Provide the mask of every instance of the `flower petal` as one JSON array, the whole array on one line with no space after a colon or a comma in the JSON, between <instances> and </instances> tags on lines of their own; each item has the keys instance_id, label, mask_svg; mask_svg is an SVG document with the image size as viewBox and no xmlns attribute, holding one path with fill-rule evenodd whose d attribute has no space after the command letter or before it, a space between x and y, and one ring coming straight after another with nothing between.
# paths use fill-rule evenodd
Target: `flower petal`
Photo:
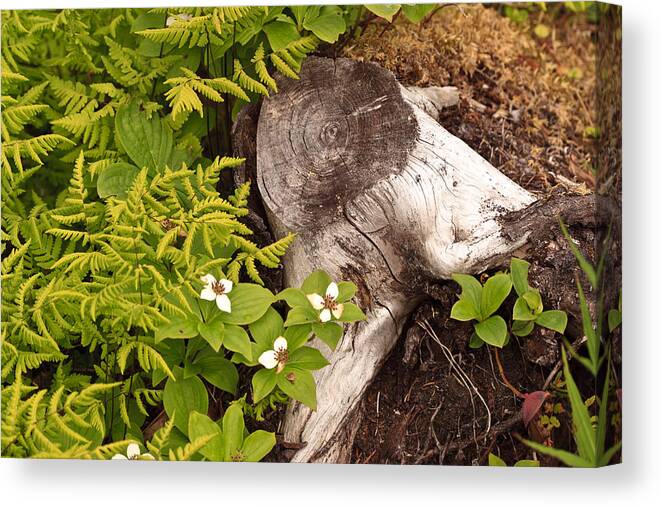
<instances>
[{"instance_id":1,"label":"flower petal","mask_svg":"<svg viewBox=\"0 0 661 507\"><path fill-rule=\"evenodd\" d=\"M229 313L231 313L231 304L230 300L227 295L223 294L222 295L218 295L216 298L216 303L218 308L222 311Z\"/></svg>"},{"instance_id":2,"label":"flower petal","mask_svg":"<svg viewBox=\"0 0 661 507\"><path fill-rule=\"evenodd\" d=\"M338 297L339 291L337 284L335 282L331 282L328 286L326 290L326 296L328 296L335 300Z\"/></svg>"},{"instance_id":3,"label":"flower petal","mask_svg":"<svg viewBox=\"0 0 661 507\"><path fill-rule=\"evenodd\" d=\"M221 279L220 282L223 285L224 291L226 294L231 292L233 287L233 282L227 279Z\"/></svg>"},{"instance_id":4,"label":"flower petal","mask_svg":"<svg viewBox=\"0 0 661 507\"><path fill-rule=\"evenodd\" d=\"M310 294L306 296L307 298L310 302L315 310L321 310L324 306L324 298L321 296L315 293L316 294Z\"/></svg>"},{"instance_id":5,"label":"flower petal","mask_svg":"<svg viewBox=\"0 0 661 507\"><path fill-rule=\"evenodd\" d=\"M208 286L203 289L202 290L200 294L200 298L209 301L213 301L215 300L217 295L216 294L211 287Z\"/></svg>"},{"instance_id":6,"label":"flower petal","mask_svg":"<svg viewBox=\"0 0 661 507\"><path fill-rule=\"evenodd\" d=\"M278 363L275 350L269 350L262 353L259 357L258 362L268 369L273 369Z\"/></svg>"},{"instance_id":7,"label":"flower petal","mask_svg":"<svg viewBox=\"0 0 661 507\"><path fill-rule=\"evenodd\" d=\"M215 282L216 280L214 276L210 274L207 274L201 277L201 281L205 283L205 284L209 286Z\"/></svg>"},{"instance_id":8,"label":"flower petal","mask_svg":"<svg viewBox=\"0 0 661 507\"><path fill-rule=\"evenodd\" d=\"M280 336L274 341L274 349L275 351L282 350L287 350L288 345L287 341L284 337Z\"/></svg>"},{"instance_id":9,"label":"flower petal","mask_svg":"<svg viewBox=\"0 0 661 507\"><path fill-rule=\"evenodd\" d=\"M134 443L130 443L127 447L127 458L129 459L133 459L139 456L140 454L140 448L138 444Z\"/></svg>"},{"instance_id":10,"label":"flower petal","mask_svg":"<svg viewBox=\"0 0 661 507\"><path fill-rule=\"evenodd\" d=\"M116 454L110 459L115 460L126 460L128 459L125 455L121 454Z\"/></svg>"},{"instance_id":11,"label":"flower petal","mask_svg":"<svg viewBox=\"0 0 661 507\"><path fill-rule=\"evenodd\" d=\"M337 304L337 305L336 309L333 309L332 312L333 316L337 319L340 319L344 309L344 305L342 304Z\"/></svg>"},{"instance_id":12,"label":"flower petal","mask_svg":"<svg viewBox=\"0 0 661 507\"><path fill-rule=\"evenodd\" d=\"M326 322L330 321L331 317L331 312L328 308L324 308L320 313L320 321L322 322Z\"/></svg>"}]
</instances>

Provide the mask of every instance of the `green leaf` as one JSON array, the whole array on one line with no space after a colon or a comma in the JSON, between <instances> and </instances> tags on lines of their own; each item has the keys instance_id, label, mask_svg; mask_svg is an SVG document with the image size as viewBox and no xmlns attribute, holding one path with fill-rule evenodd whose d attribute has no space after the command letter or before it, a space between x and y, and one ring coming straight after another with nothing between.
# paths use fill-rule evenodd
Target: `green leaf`
<instances>
[{"instance_id":1,"label":"green leaf","mask_svg":"<svg viewBox=\"0 0 661 507\"><path fill-rule=\"evenodd\" d=\"M516 321L534 321L536 317L531 312L527 302L523 297L518 297L515 303L513 310L513 314L512 318Z\"/></svg>"},{"instance_id":2,"label":"green leaf","mask_svg":"<svg viewBox=\"0 0 661 507\"><path fill-rule=\"evenodd\" d=\"M571 406L572 420L574 427L574 438L576 442L579 455L584 459L591 464L596 463L596 436L594 428L592 426L589 413L571 373L564 348L562 348L562 355L567 392Z\"/></svg>"},{"instance_id":3,"label":"green leaf","mask_svg":"<svg viewBox=\"0 0 661 507\"><path fill-rule=\"evenodd\" d=\"M510 263L510 275L516 292L520 297L529 290L528 275L530 265L527 261L513 257Z\"/></svg>"},{"instance_id":4,"label":"green leaf","mask_svg":"<svg viewBox=\"0 0 661 507\"><path fill-rule=\"evenodd\" d=\"M325 271L318 270L311 273L305 280L302 285L301 289L304 295L317 294L324 296L328 286L331 282L330 276Z\"/></svg>"},{"instance_id":5,"label":"green leaf","mask_svg":"<svg viewBox=\"0 0 661 507\"><path fill-rule=\"evenodd\" d=\"M527 460L523 459L525 460L520 460L515 463L513 467L539 467L540 465L539 461L535 460Z\"/></svg>"},{"instance_id":6,"label":"green leaf","mask_svg":"<svg viewBox=\"0 0 661 507\"><path fill-rule=\"evenodd\" d=\"M514 335L522 337L527 336L531 333L534 328L534 320L529 321L515 320L512 324L512 332Z\"/></svg>"},{"instance_id":7,"label":"green leaf","mask_svg":"<svg viewBox=\"0 0 661 507\"><path fill-rule=\"evenodd\" d=\"M167 338L182 339L192 338L198 335L198 329L197 325L199 321L198 319L191 315L184 316L186 317L175 316L171 318L169 322L159 325L155 333L155 340L157 343Z\"/></svg>"},{"instance_id":8,"label":"green leaf","mask_svg":"<svg viewBox=\"0 0 661 507\"><path fill-rule=\"evenodd\" d=\"M265 32L270 45L273 51L278 51L282 49L292 42L298 40L300 36L294 23L278 20L267 24L263 27L263 31Z\"/></svg>"},{"instance_id":9,"label":"green leaf","mask_svg":"<svg viewBox=\"0 0 661 507\"><path fill-rule=\"evenodd\" d=\"M192 411L196 411L206 415L208 408L208 394L202 381L196 375L187 379L183 379L183 370L180 368L173 368L176 380L168 379L164 388L162 398L164 408L169 417L174 419L175 426L181 431L187 434L189 416Z\"/></svg>"},{"instance_id":10,"label":"green leaf","mask_svg":"<svg viewBox=\"0 0 661 507\"><path fill-rule=\"evenodd\" d=\"M320 351L315 348L303 346L291 353L287 364L308 370L318 370L328 365L329 363Z\"/></svg>"},{"instance_id":11,"label":"green leaf","mask_svg":"<svg viewBox=\"0 0 661 507\"><path fill-rule=\"evenodd\" d=\"M608 313L608 322L609 332L613 332L622 322L622 312L616 309L611 309Z\"/></svg>"},{"instance_id":12,"label":"green leaf","mask_svg":"<svg viewBox=\"0 0 661 507\"><path fill-rule=\"evenodd\" d=\"M564 223L560 219L560 227L566 239L568 244L578 263L593 288L598 287L598 279L597 274L592 264L588 261L585 258L580 251L567 229Z\"/></svg>"},{"instance_id":13,"label":"green leaf","mask_svg":"<svg viewBox=\"0 0 661 507\"><path fill-rule=\"evenodd\" d=\"M356 305L352 303L343 303L344 307L341 315L338 321L343 322L352 322L364 320L366 319L366 317L362 310Z\"/></svg>"},{"instance_id":14,"label":"green leaf","mask_svg":"<svg viewBox=\"0 0 661 507\"><path fill-rule=\"evenodd\" d=\"M139 171L137 167L131 164L123 162L117 162L106 167L101 173L97 181L97 192L100 198L104 198L113 195L122 199L126 199L128 191Z\"/></svg>"},{"instance_id":15,"label":"green leaf","mask_svg":"<svg viewBox=\"0 0 661 507\"><path fill-rule=\"evenodd\" d=\"M491 453L489 453L488 458L488 465L491 466L500 466L504 467L507 466L505 462L499 457Z\"/></svg>"},{"instance_id":16,"label":"green leaf","mask_svg":"<svg viewBox=\"0 0 661 507\"><path fill-rule=\"evenodd\" d=\"M462 288L462 292L459 299L464 299L468 301L481 317L481 308L482 286L477 279L470 275L460 274L453 274L452 277Z\"/></svg>"},{"instance_id":17,"label":"green leaf","mask_svg":"<svg viewBox=\"0 0 661 507\"><path fill-rule=\"evenodd\" d=\"M284 329L283 319L277 311L271 307L269 307L265 314L256 321L249 325L250 332L258 345L262 348L267 349L272 348L275 339L283 335Z\"/></svg>"},{"instance_id":18,"label":"green leaf","mask_svg":"<svg viewBox=\"0 0 661 507\"><path fill-rule=\"evenodd\" d=\"M351 282L343 281L338 283L338 294L337 301L341 303L348 301L356 294L357 288L355 284Z\"/></svg>"},{"instance_id":19,"label":"green leaf","mask_svg":"<svg viewBox=\"0 0 661 507\"><path fill-rule=\"evenodd\" d=\"M232 461L232 457L242 448L244 438L245 428L242 409L238 404L233 404L228 407L222 419L222 430L224 442L224 461Z\"/></svg>"},{"instance_id":20,"label":"green leaf","mask_svg":"<svg viewBox=\"0 0 661 507\"><path fill-rule=\"evenodd\" d=\"M292 398L304 404L313 410L316 410L316 388L313 375L310 371L290 366L286 366L282 375L277 375L277 384L283 392Z\"/></svg>"},{"instance_id":21,"label":"green leaf","mask_svg":"<svg viewBox=\"0 0 661 507\"><path fill-rule=\"evenodd\" d=\"M190 414L188 425L188 437L191 442L203 437L210 435L215 435L199 452L206 458L211 461L222 461L223 457L222 433L218 425L214 422L205 414L194 411Z\"/></svg>"},{"instance_id":22,"label":"green leaf","mask_svg":"<svg viewBox=\"0 0 661 507\"><path fill-rule=\"evenodd\" d=\"M249 435L245 440L243 444L242 450L244 457L244 461L249 462L259 462L272 450L276 443L275 433L258 430Z\"/></svg>"},{"instance_id":23,"label":"green leaf","mask_svg":"<svg viewBox=\"0 0 661 507\"><path fill-rule=\"evenodd\" d=\"M469 348L473 349L477 349L482 347L485 343L477 334L478 333L474 332L471 335L469 342Z\"/></svg>"},{"instance_id":24,"label":"green leaf","mask_svg":"<svg viewBox=\"0 0 661 507\"><path fill-rule=\"evenodd\" d=\"M129 104L118 109L115 118L115 127L117 136L121 146L138 168L147 168L152 172L161 171L169 161L172 153L173 141L172 131L162 119L155 112L149 119L145 112L140 110L138 102L134 101Z\"/></svg>"},{"instance_id":25,"label":"green leaf","mask_svg":"<svg viewBox=\"0 0 661 507\"><path fill-rule=\"evenodd\" d=\"M292 326L285 329L283 336L287 339L288 345L288 349L290 353L304 345L307 342L312 331L312 327L309 323L300 325Z\"/></svg>"},{"instance_id":26,"label":"green leaf","mask_svg":"<svg viewBox=\"0 0 661 507\"><path fill-rule=\"evenodd\" d=\"M526 292L522 296L527 303L531 311L535 314L539 314L543 309L543 305L540 293L538 289L531 289Z\"/></svg>"},{"instance_id":27,"label":"green leaf","mask_svg":"<svg viewBox=\"0 0 661 507\"><path fill-rule=\"evenodd\" d=\"M451 312L451 318L460 321L468 321L476 319L479 319L479 315L477 309L473 307L472 303L467 299L459 299L453 306Z\"/></svg>"},{"instance_id":28,"label":"green leaf","mask_svg":"<svg viewBox=\"0 0 661 507\"><path fill-rule=\"evenodd\" d=\"M417 23L423 19L426 15L438 6L435 4L410 4L408 5L402 5L401 8L402 12L407 19L413 23Z\"/></svg>"},{"instance_id":29,"label":"green leaf","mask_svg":"<svg viewBox=\"0 0 661 507\"><path fill-rule=\"evenodd\" d=\"M538 452L554 457L558 459L568 466L580 468L587 468L592 467L592 463L577 455L561 449L552 448L530 440L522 439L523 442L530 447Z\"/></svg>"},{"instance_id":30,"label":"green leaf","mask_svg":"<svg viewBox=\"0 0 661 507\"><path fill-rule=\"evenodd\" d=\"M288 313L287 318L284 324L285 328L286 327L304 324L309 324L319 322L319 313L310 307L293 307Z\"/></svg>"},{"instance_id":31,"label":"green leaf","mask_svg":"<svg viewBox=\"0 0 661 507\"><path fill-rule=\"evenodd\" d=\"M224 347L231 351L239 353L248 359L252 361L252 353L251 342L247 332L242 327L233 325L225 325L225 333L223 341Z\"/></svg>"},{"instance_id":32,"label":"green leaf","mask_svg":"<svg viewBox=\"0 0 661 507\"><path fill-rule=\"evenodd\" d=\"M332 322L322 323L319 322L312 324L312 332L327 345L331 350L335 350L337 344L343 335L343 329L342 325Z\"/></svg>"},{"instance_id":33,"label":"green leaf","mask_svg":"<svg viewBox=\"0 0 661 507\"><path fill-rule=\"evenodd\" d=\"M224 324L217 319L213 319L206 322L198 321L197 328L199 333L209 344L215 352L218 352L223 343L224 331Z\"/></svg>"},{"instance_id":34,"label":"green leaf","mask_svg":"<svg viewBox=\"0 0 661 507\"><path fill-rule=\"evenodd\" d=\"M392 22L393 17L400 9L400 4L372 4L370 5L364 5L368 10L380 17L385 19L390 22Z\"/></svg>"},{"instance_id":35,"label":"green leaf","mask_svg":"<svg viewBox=\"0 0 661 507\"><path fill-rule=\"evenodd\" d=\"M507 326L502 317L496 315L491 317L484 321L474 324L475 331L479 337L483 341L488 344L501 348L506 344L507 336Z\"/></svg>"},{"instance_id":36,"label":"green leaf","mask_svg":"<svg viewBox=\"0 0 661 507\"><path fill-rule=\"evenodd\" d=\"M211 384L222 390L232 394L236 393L239 378L237 370L234 364L227 359L219 355L213 355L209 354L195 359L194 365L198 367L200 375Z\"/></svg>"},{"instance_id":37,"label":"green leaf","mask_svg":"<svg viewBox=\"0 0 661 507\"><path fill-rule=\"evenodd\" d=\"M287 288L277 294L276 299L279 300L285 300L290 307L293 308L299 306L310 306L310 303L305 295L302 290L293 288Z\"/></svg>"},{"instance_id":38,"label":"green leaf","mask_svg":"<svg viewBox=\"0 0 661 507\"><path fill-rule=\"evenodd\" d=\"M536 323L541 326L555 331L562 334L565 330L567 325L567 316L565 312L560 310L549 310L541 313L536 319Z\"/></svg>"},{"instance_id":39,"label":"green leaf","mask_svg":"<svg viewBox=\"0 0 661 507\"><path fill-rule=\"evenodd\" d=\"M252 379L253 399L253 403L257 403L271 393L275 387L276 383L276 376L275 369L268 369L264 368L259 370L253 375Z\"/></svg>"},{"instance_id":40,"label":"green leaf","mask_svg":"<svg viewBox=\"0 0 661 507\"><path fill-rule=\"evenodd\" d=\"M303 24L304 28L310 31L320 39L329 43L336 43L340 35L346 31L346 24L341 12L332 12L334 11L326 12L322 11L321 15L312 19L306 19Z\"/></svg>"},{"instance_id":41,"label":"green leaf","mask_svg":"<svg viewBox=\"0 0 661 507\"><path fill-rule=\"evenodd\" d=\"M493 276L488 279L484 285L481 294L480 313L483 319L487 318L495 312L500 307L511 291L512 283L510 276L506 274L502 273Z\"/></svg>"},{"instance_id":42,"label":"green leaf","mask_svg":"<svg viewBox=\"0 0 661 507\"><path fill-rule=\"evenodd\" d=\"M235 285L233 289L228 295L231 302L231 313L223 312L219 314L222 321L227 324L246 325L254 322L264 315L270 306L276 299L269 290L256 284L244 283L240 283Z\"/></svg>"}]
</instances>

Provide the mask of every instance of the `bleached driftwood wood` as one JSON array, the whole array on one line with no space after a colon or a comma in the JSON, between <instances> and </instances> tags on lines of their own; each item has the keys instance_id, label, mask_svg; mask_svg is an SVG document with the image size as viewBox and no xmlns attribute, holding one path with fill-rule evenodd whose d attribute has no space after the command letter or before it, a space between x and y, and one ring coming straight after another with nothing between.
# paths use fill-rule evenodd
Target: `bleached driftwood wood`
<instances>
[{"instance_id":1,"label":"bleached driftwood wood","mask_svg":"<svg viewBox=\"0 0 661 507\"><path fill-rule=\"evenodd\" d=\"M307 58L298 81L278 79L279 92L262 103L257 130L256 179L272 230L278 238L293 230L299 237L284 259L286 286L299 286L308 272L324 268L334 279L350 279L358 285L357 302L367 313L367 321L349 326L335 352L325 351L332 363L317 374L318 409L315 413L295 402L288 409L284 426L285 441L308 443L294 455L294 461L347 462L357 425L351 423L352 412L399 336L407 317L423 297L423 284L450 277L455 272L480 272L499 264L526 241L529 234L503 234L502 217L530 206L536 198L502 174L464 143L444 129L425 110L433 114L452 102L452 91L428 93L402 87L389 72L376 65L343 59Z\"/></svg>"}]
</instances>

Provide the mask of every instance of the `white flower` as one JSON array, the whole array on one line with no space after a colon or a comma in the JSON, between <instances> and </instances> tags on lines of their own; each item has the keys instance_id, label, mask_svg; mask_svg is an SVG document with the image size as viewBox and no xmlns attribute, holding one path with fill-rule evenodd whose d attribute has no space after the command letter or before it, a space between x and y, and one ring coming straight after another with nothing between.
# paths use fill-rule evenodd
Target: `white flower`
<instances>
[{"instance_id":1,"label":"white flower","mask_svg":"<svg viewBox=\"0 0 661 507\"><path fill-rule=\"evenodd\" d=\"M178 22L185 21L192 19L192 15L183 13L181 14L176 14L168 17L166 21L166 27L169 27Z\"/></svg>"},{"instance_id":2,"label":"white flower","mask_svg":"<svg viewBox=\"0 0 661 507\"><path fill-rule=\"evenodd\" d=\"M277 367L276 373L280 373L284 369L285 365L289 358L287 341L284 337L280 336L274 341L273 350L264 351L260 356L258 360L265 368L270 369Z\"/></svg>"},{"instance_id":3,"label":"white flower","mask_svg":"<svg viewBox=\"0 0 661 507\"><path fill-rule=\"evenodd\" d=\"M231 313L231 302L227 295L227 294L231 292L233 287L233 282L226 279L216 280L214 276L210 274L207 274L200 278L206 284L200 294L200 298L209 301L215 301L218 308L222 311L229 313Z\"/></svg>"},{"instance_id":4,"label":"white flower","mask_svg":"<svg viewBox=\"0 0 661 507\"><path fill-rule=\"evenodd\" d=\"M127 446L126 455L120 454L116 454L110 459L127 460L154 460L154 457L149 453L145 453L141 454L140 449L138 444L134 443L131 443Z\"/></svg>"},{"instance_id":5,"label":"white flower","mask_svg":"<svg viewBox=\"0 0 661 507\"><path fill-rule=\"evenodd\" d=\"M307 297L315 310L320 310L320 322L327 322L331 319L331 315L338 319L340 318L343 312L344 305L336 302L339 292L336 282L331 282L328 286L325 293L325 298L316 293L307 295Z\"/></svg>"}]
</instances>

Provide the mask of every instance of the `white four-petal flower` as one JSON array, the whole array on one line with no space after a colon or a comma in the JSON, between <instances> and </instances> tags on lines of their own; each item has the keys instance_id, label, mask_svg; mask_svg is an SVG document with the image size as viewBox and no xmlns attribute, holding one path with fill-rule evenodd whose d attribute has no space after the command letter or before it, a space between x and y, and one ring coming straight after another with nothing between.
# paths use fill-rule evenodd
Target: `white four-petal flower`
<instances>
[{"instance_id":1,"label":"white four-petal flower","mask_svg":"<svg viewBox=\"0 0 661 507\"><path fill-rule=\"evenodd\" d=\"M180 13L182 14L178 14L172 15L167 17L166 22L166 27L169 27L176 23L189 20L192 19L192 15L184 13Z\"/></svg>"},{"instance_id":2,"label":"white four-petal flower","mask_svg":"<svg viewBox=\"0 0 661 507\"><path fill-rule=\"evenodd\" d=\"M110 459L115 460L140 460L138 459L147 460L154 460L154 457L149 453L145 453L141 454L139 445L136 443L130 443L127 447L126 451L126 455L120 454L116 454Z\"/></svg>"},{"instance_id":3,"label":"white four-petal flower","mask_svg":"<svg viewBox=\"0 0 661 507\"><path fill-rule=\"evenodd\" d=\"M320 310L320 314L319 317L321 322L327 322L331 320L331 316L339 319L343 313L344 305L336 302L339 292L338 285L334 282L331 282L327 288L324 297L316 293L307 295L307 297L315 310Z\"/></svg>"},{"instance_id":4,"label":"white four-petal flower","mask_svg":"<svg viewBox=\"0 0 661 507\"><path fill-rule=\"evenodd\" d=\"M200 298L209 301L215 301L218 308L222 311L229 313L231 313L231 303L227 294L231 292L233 287L233 282L229 280L225 279L216 280L214 276L210 274L207 274L200 278L205 284L205 285L200 294Z\"/></svg>"},{"instance_id":5,"label":"white four-petal flower","mask_svg":"<svg viewBox=\"0 0 661 507\"><path fill-rule=\"evenodd\" d=\"M277 367L276 373L280 373L284 369L285 365L288 360L288 346L287 341L284 337L280 336L274 341L273 349L264 352L258 357L258 362L268 369L272 369Z\"/></svg>"}]
</instances>

